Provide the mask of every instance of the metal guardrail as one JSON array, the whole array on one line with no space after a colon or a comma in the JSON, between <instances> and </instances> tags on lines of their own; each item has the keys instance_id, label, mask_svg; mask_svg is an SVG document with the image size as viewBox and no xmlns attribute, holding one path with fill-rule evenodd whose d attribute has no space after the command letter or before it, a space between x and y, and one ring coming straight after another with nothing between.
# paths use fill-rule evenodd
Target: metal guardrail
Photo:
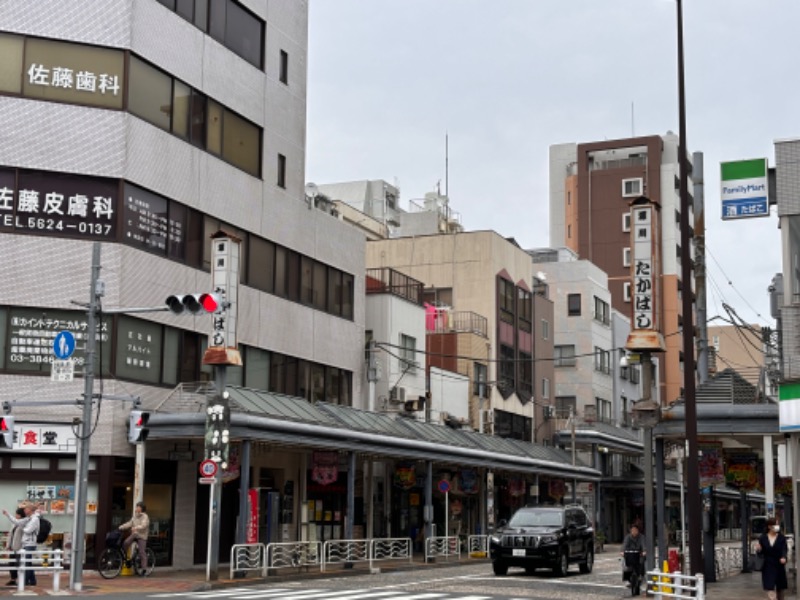
<instances>
[{"instance_id":1,"label":"metal guardrail","mask_svg":"<svg viewBox=\"0 0 800 600\"><path fill-rule=\"evenodd\" d=\"M474 554L481 554L485 556L488 555L489 547L488 545L489 535L469 535L467 541L467 553L470 557Z\"/></svg>"},{"instance_id":2,"label":"metal guardrail","mask_svg":"<svg viewBox=\"0 0 800 600\"><path fill-rule=\"evenodd\" d=\"M321 570L324 572L329 564L344 563L366 562L370 561L369 551L370 545L370 540L363 539L361 540L331 540L324 542L323 547Z\"/></svg>"},{"instance_id":3,"label":"metal guardrail","mask_svg":"<svg viewBox=\"0 0 800 600\"><path fill-rule=\"evenodd\" d=\"M43 550L27 551L22 549L16 552L5 550L0 551L0 571L7 571L14 570L18 571L17 584L17 593L23 594L25 587L25 571L31 569L37 572L46 571L53 571L53 593L60 592L60 577L64 568L63 551L59 549L53 550L47 549ZM30 567L26 565L29 559L31 563ZM19 566L16 565L19 558Z\"/></svg>"},{"instance_id":4,"label":"metal guardrail","mask_svg":"<svg viewBox=\"0 0 800 600\"><path fill-rule=\"evenodd\" d=\"M425 543L425 560L427 563L431 559L437 557L445 557L448 559L453 556L460 560L461 548L459 537L455 536L436 536L426 538Z\"/></svg>"},{"instance_id":5,"label":"metal guardrail","mask_svg":"<svg viewBox=\"0 0 800 600\"><path fill-rule=\"evenodd\" d=\"M411 564L413 561L413 546L411 538L374 538L369 540L369 548L368 552L369 558L370 570L372 570L374 561L379 560L402 560L407 559Z\"/></svg>"},{"instance_id":6,"label":"metal guardrail","mask_svg":"<svg viewBox=\"0 0 800 600\"><path fill-rule=\"evenodd\" d=\"M705 587L704 576L700 574L690 576L679 573L662 572L657 568L645 574L646 586L645 592L647 596L652 596L660 600L674 599L705 600Z\"/></svg>"},{"instance_id":7,"label":"metal guardrail","mask_svg":"<svg viewBox=\"0 0 800 600\"><path fill-rule=\"evenodd\" d=\"M267 544L266 549L264 575L266 576L268 570L292 567L313 567L322 566L321 560L323 555L321 542L298 541L296 542L276 542Z\"/></svg>"},{"instance_id":8,"label":"metal guardrail","mask_svg":"<svg viewBox=\"0 0 800 600\"><path fill-rule=\"evenodd\" d=\"M235 572L248 571L258 571L263 577L265 574L265 545L257 542L256 544L236 544L232 546L230 554L230 578L233 579Z\"/></svg>"}]
</instances>

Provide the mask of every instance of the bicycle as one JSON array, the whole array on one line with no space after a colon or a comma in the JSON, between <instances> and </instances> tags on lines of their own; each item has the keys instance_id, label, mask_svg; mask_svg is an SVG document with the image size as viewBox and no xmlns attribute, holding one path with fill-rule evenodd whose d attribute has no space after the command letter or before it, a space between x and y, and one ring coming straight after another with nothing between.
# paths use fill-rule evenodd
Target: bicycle
<instances>
[{"instance_id":1,"label":"bicycle","mask_svg":"<svg viewBox=\"0 0 800 600\"><path fill-rule=\"evenodd\" d=\"M106 539L106 547L99 557L97 570L103 578L110 579L118 577L122 570L123 566L132 567L137 575L142 576L149 576L153 571L155 567L155 556L153 552L150 548L146 548L147 564L147 570L142 569L137 543L132 545L132 553L130 559L126 558L122 545L121 534L117 531L112 531L107 534Z\"/></svg>"},{"instance_id":2,"label":"bicycle","mask_svg":"<svg viewBox=\"0 0 800 600\"><path fill-rule=\"evenodd\" d=\"M639 596L641 592L641 582L643 578L643 572L642 553L638 550L626 550L624 553L624 573L630 573L627 580L630 582L631 596Z\"/></svg>"}]
</instances>

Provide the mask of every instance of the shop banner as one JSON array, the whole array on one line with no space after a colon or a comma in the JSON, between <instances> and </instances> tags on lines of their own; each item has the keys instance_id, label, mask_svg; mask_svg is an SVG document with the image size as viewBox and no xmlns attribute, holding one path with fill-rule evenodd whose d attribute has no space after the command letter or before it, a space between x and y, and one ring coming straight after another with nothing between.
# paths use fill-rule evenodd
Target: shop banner
<instances>
[{"instance_id":1,"label":"shop banner","mask_svg":"<svg viewBox=\"0 0 800 600\"><path fill-rule=\"evenodd\" d=\"M338 453L334 451L313 451L312 481L321 485L328 485L337 481L338 477Z\"/></svg>"},{"instance_id":2,"label":"shop banner","mask_svg":"<svg viewBox=\"0 0 800 600\"><path fill-rule=\"evenodd\" d=\"M394 486L401 489L410 489L415 486L416 480L415 466L413 464L407 465L403 465L401 464L396 467L394 475Z\"/></svg>"},{"instance_id":3,"label":"shop banner","mask_svg":"<svg viewBox=\"0 0 800 600\"><path fill-rule=\"evenodd\" d=\"M725 484L725 477L723 465L723 451L721 442L706 442L702 441L697 445L701 455L699 462L700 487L719 486Z\"/></svg>"},{"instance_id":4,"label":"shop banner","mask_svg":"<svg viewBox=\"0 0 800 600\"><path fill-rule=\"evenodd\" d=\"M564 481L559 479L549 480L549 486L548 495L555 500L559 501L563 498L565 491L565 486Z\"/></svg>"},{"instance_id":5,"label":"shop banner","mask_svg":"<svg viewBox=\"0 0 800 600\"><path fill-rule=\"evenodd\" d=\"M743 491L750 491L756 489L759 479L759 470L760 463L757 453L735 451L737 452L727 452L725 455L727 466L725 480L728 485Z\"/></svg>"},{"instance_id":6,"label":"shop banner","mask_svg":"<svg viewBox=\"0 0 800 600\"><path fill-rule=\"evenodd\" d=\"M477 471L473 469L462 469L458 478L460 491L464 493L464 494L471 495L479 493L480 489L480 482Z\"/></svg>"},{"instance_id":7,"label":"shop banner","mask_svg":"<svg viewBox=\"0 0 800 600\"><path fill-rule=\"evenodd\" d=\"M258 515L259 509L258 504L258 490L251 488L248 491L248 517L246 533L246 543L251 544L258 543Z\"/></svg>"}]
</instances>

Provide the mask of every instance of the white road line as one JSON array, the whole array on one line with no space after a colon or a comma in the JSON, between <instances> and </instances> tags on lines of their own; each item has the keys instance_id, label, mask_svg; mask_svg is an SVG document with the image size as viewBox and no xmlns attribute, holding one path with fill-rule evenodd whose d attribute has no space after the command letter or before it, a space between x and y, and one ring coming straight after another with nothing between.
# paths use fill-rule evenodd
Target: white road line
<instances>
[{"instance_id":1,"label":"white road line","mask_svg":"<svg viewBox=\"0 0 800 600\"><path fill-rule=\"evenodd\" d=\"M234 596L235 599L247 600L257 598L271 597L277 600L312 600L316 598L342 600L349 598L353 594L373 593L374 590L362 589L333 591L332 590L296 590L289 592L284 592L274 595L260 595ZM386 591L365 597L381 597L396 596L403 593L399 591Z\"/></svg>"},{"instance_id":2,"label":"white road line","mask_svg":"<svg viewBox=\"0 0 800 600\"><path fill-rule=\"evenodd\" d=\"M221 589L205 591L177 592L148 595L148 597L155 598L179 597L204 598L211 598L230 597L239 594L246 594L253 591L253 588L231 588L229 589ZM292 591L288 588L278 588L269 591L276 593L286 593Z\"/></svg>"}]
</instances>

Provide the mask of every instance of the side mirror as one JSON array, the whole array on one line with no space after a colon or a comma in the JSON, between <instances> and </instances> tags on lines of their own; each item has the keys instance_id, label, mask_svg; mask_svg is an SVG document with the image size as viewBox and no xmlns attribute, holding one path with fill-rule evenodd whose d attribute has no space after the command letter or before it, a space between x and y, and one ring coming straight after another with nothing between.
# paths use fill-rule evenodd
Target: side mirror
<instances>
[{"instance_id":1,"label":"side mirror","mask_svg":"<svg viewBox=\"0 0 800 600\"><path fill-rule=\"evenodd\" d=\"M501 528L506 526L508 523L509 522L505 519L502 519L498 522L497 527L497 528Z\"/></svg>"}]
</instances>

